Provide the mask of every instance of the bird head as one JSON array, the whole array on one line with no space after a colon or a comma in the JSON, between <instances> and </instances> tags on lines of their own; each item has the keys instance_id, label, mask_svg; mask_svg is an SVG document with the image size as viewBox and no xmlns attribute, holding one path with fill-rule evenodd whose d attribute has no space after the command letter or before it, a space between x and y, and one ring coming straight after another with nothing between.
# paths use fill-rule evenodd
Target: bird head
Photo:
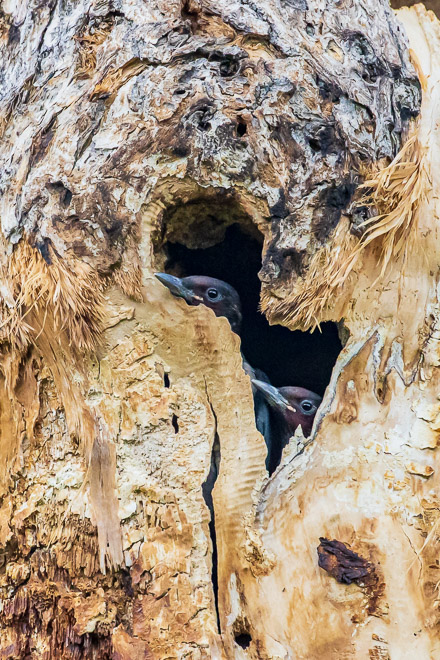
<instances>
[{"instance_id":1,"label":"bird head","mask_svg":"<svg viewBox=\"0 0 440 660\"><path fill-rule=\"evenodd\" d=\"M282 417L287 428L291 436L300 424L305 437L309 436L311 432L315 415L322 399L319 395L305 388L289 386L285 387L277 388L265 382L253 379L252 384L261 392L272 409Z\"/></svg>"},{"instance_id":2,"label":"bird head","mask_svg":"<svg viewBox=\"0 0 440 660\"><path fill-rule=\"evenodd\" d=\"M242 317L240 299L238 294L235 289L224 281L205 276L191 276L183 278L179 278L165 273L156 273L155 275L158 280L167 287L174 296L183 298L189 305L196 306L202 304L212 309L217 316L223 316L228 319L232 329L235 333L239 334L240 330Z\"/></svg>"}]
</instances>

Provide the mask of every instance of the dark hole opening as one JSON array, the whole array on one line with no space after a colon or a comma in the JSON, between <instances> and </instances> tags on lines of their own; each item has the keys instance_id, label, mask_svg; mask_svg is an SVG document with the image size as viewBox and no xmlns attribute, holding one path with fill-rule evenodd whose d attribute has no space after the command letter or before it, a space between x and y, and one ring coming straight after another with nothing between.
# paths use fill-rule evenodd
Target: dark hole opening
<instances>
[{"instance_id":1,"label":"dark hole opening","mask_svg":"<svg viewBox=\"0 0 440 660\"><path fill-rule=\"evenodd\" d=\"M245 135L247 131L247 127L245 122L241 120L239 120L237 124L237 129L236 129L238 137L242 137Z\"/></svg>"},{"instance_id":2,"label":"dark hole opening","mask_svg":"<svg viewBox=\"0 0 440 660\"><path fill-rule=\"evenodd\" d=\"M164 387L166 388L170 388L170 381L168 373L164 372Z\"/></svg>"},{"instance_id":3,"label":"dark hole opening","mask_svg":"<svg viewBox=\"0 0 440 660\"><path fill-rule=\"evenodd\" d=\"M72 192L68 189L66 189L64 195L62 199L62 203L64 207L68 207L70 205L72 198Z\"/></svg>"},{"instance_id":4,"label":"dark hole opening","mask_svg":"<svg viewBox=\"0 0 440 660\"><path fill-rule=\"evenodd\" d=\"M238 71L240 66L238 61L234 59L225 59L220 63L219 70L221 77L231 77L235 75Z\"/></svg>"},{"instance_id":5,"label":"dark hole opening","mask_svg":"<svg viewBox=\"0 0 440 660\"><path fill-rule=\"evenodd\" d=\"M210 122L205 120L205 118L202 118L199 123L199 129L203 131L207 131L211 128L211 124Z\"/></svg>"},{"instance_id":6,"label":"dark hole opening","mask_svg":"<svg viewBox=\"0 0 440 660\"><path fill-rule=\"evenodd\" d=\"M311 147L312 151L317 152L321 150L321 144L319 139L315 138L310 138L309 141L309 146Z\"/></svg>"},{"instance_id":7,"label":"dark hole opening","mask_svg":"<svg viewBox=\"0 0 440 660\"><path fill-rule=\"evenodd\" d=\"M247 633L241 633L235 636L235 640L236 644L240 646L241 648L246 649L248 648L252 640L252 636Z\"/></svg>"},{"instance_id":8,"label":"dark hole opening","mask_svg":"<svg viewBox=\"0 0 440 660\"><path fill-rule=\"evenodd\" d=\"M73 194L61 181L56 181L54 182L50 182L45 186L50 190L57 191L60 195L60 202L63 207L66 208L69 206L72 200Z\"/></svg>"},{"instance_id":9,"label":"dark hole opening","mask_svg":"<svg viewBox=\"0 0 440 660\"><path fill-rule=\"evenodd\" d=\"M328 385L333 367L342 348L336 323L323 323L320 330L312 332L292 331L280 325L270 326L266 318L259 310L260 282L257 275L261 267L261 242L252 236L246 234L235 224L227 228L223 242L204 249L190 249L180 243L170 241L166 245L168 260L165 270L178 276L197 275L205 275L224 280L236 289L241 298L243 318L241 336L243 353L251 365L264 371L274 386L279 387L289 385L301 386L322 395Z\"/></svg>"},{"instance_id":10,"label":"dark hole opening","mask_svg":"<svg viewBox=\"0 0 440 660\"><path fill-rule=\"evenodd\" d=\"M179 430L178 418L174 413L172 416L172 425L176 434L180 431Z\"/></svg>"},{"instance_id":11,"label":"dark hole opening","mask_svg":"<svg viewBox=\"0 0 440 660\"><path fill-rule=\"evenodd\" d=\"M122 586L125 592L130 598L134 597L135 593L134 592L132 578L129 570L125 568L121 568L119 572Z\"/></svg>"}]
</instances>

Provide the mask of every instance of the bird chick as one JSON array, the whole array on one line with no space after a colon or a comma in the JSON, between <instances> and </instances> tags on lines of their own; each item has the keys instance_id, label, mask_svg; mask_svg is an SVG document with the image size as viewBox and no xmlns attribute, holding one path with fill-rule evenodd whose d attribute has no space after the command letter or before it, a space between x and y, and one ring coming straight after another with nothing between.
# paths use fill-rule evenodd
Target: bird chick
<instances>
[{"instance_id":1,"label":"bird chick","mask_svg":"<svg viewBox=\"0 0 440 660\"><path fill-rule=\"evenodd\" d=\"M232 329L236 334L240 334L241 323L242 319L240 297L234 288L222 280L205 276L192 276L180 278L164 273L156 273L155 275L158 280L167 287L174 296L183 298L189 305L196 306L203 304L213 310L216 316L223 316L228 319Z\"/></svg>"},{"instance_id":2,"label":"bird chick","mask_svg":"<svg viewBox=\"0 0 440 660\"><path fill-rule=\"evenodd\" d=\"M292 386L277 388L263 381L253 379L252 384L264 397L273 412L272 450L269 468L270 473L274 470L281 460L282 451L294 434L297 427L301 425L304 436L308 437L311 433L315 416L322 399L319 395L305 388Z\"/></svg>"}]
</instances>

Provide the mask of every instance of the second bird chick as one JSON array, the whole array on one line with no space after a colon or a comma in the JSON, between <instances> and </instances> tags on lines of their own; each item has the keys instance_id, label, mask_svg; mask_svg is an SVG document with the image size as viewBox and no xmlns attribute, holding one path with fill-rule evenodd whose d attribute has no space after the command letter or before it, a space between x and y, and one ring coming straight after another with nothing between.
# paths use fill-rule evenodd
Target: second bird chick
<instances>
[{"instance_id":1,"label":"second bird chick","mask_svg":"<svg viewBox=\"0 0 440 660\"><path fill-rule=\"evenodd\" d=\"M273 412L273 419L276 426L275 433L278 441L275 446L269 467L269 473L280 463L282 451L296 431L297 427L301 425L304 437L308 437L311 433L315 416L322 399L319 395L305 388L292 386L277 388L265 382L253 379L252 384L262 393Z\"/></svg>"}]
</instances>

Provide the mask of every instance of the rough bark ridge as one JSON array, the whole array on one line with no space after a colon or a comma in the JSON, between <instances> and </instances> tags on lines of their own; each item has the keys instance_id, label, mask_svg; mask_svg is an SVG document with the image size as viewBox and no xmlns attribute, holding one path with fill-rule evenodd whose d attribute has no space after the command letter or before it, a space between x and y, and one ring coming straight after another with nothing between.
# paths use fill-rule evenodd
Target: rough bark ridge
<instances>
[{"instance_id":1,"label":"rough bark ridge","mask_svg":"<svg viewBox=\"0 0 440 660\"><path fill-rule=\"evenodd\" d=\"M0 520L2 611L0 617L0 646L3 657L124 658L283 658L398 657L403 651L435 658L438 501L431 490L436 484L438 332L435 184L437 23L422 12L404 15L423 74L425 98L419 129L396 162L370 182L371 199L384 216L360 227L369 207L352 204L357 185L378 160L387 165L397 154L420 107L420 82L409 60L406 37L386 2L248 1L201 0L48 2L5 3L1 9L0 202L2 229L1 279ZM261 276L264 308L271 320L305 328L327 318L344 319L352 335L338 361L315 428L314 441L305 448L299 435L270 481L264 469L265 445L255 428L249 380L242 369L238 343L225 320L171 298L151 276L164 265L167 239L202 248L221 241L228 224L237 223L264 236ZM201 492L216 434L221 446L220 474L214 490L219 579L217 605L212 586L208 514Z\"/></svg>"}]
</instances>

